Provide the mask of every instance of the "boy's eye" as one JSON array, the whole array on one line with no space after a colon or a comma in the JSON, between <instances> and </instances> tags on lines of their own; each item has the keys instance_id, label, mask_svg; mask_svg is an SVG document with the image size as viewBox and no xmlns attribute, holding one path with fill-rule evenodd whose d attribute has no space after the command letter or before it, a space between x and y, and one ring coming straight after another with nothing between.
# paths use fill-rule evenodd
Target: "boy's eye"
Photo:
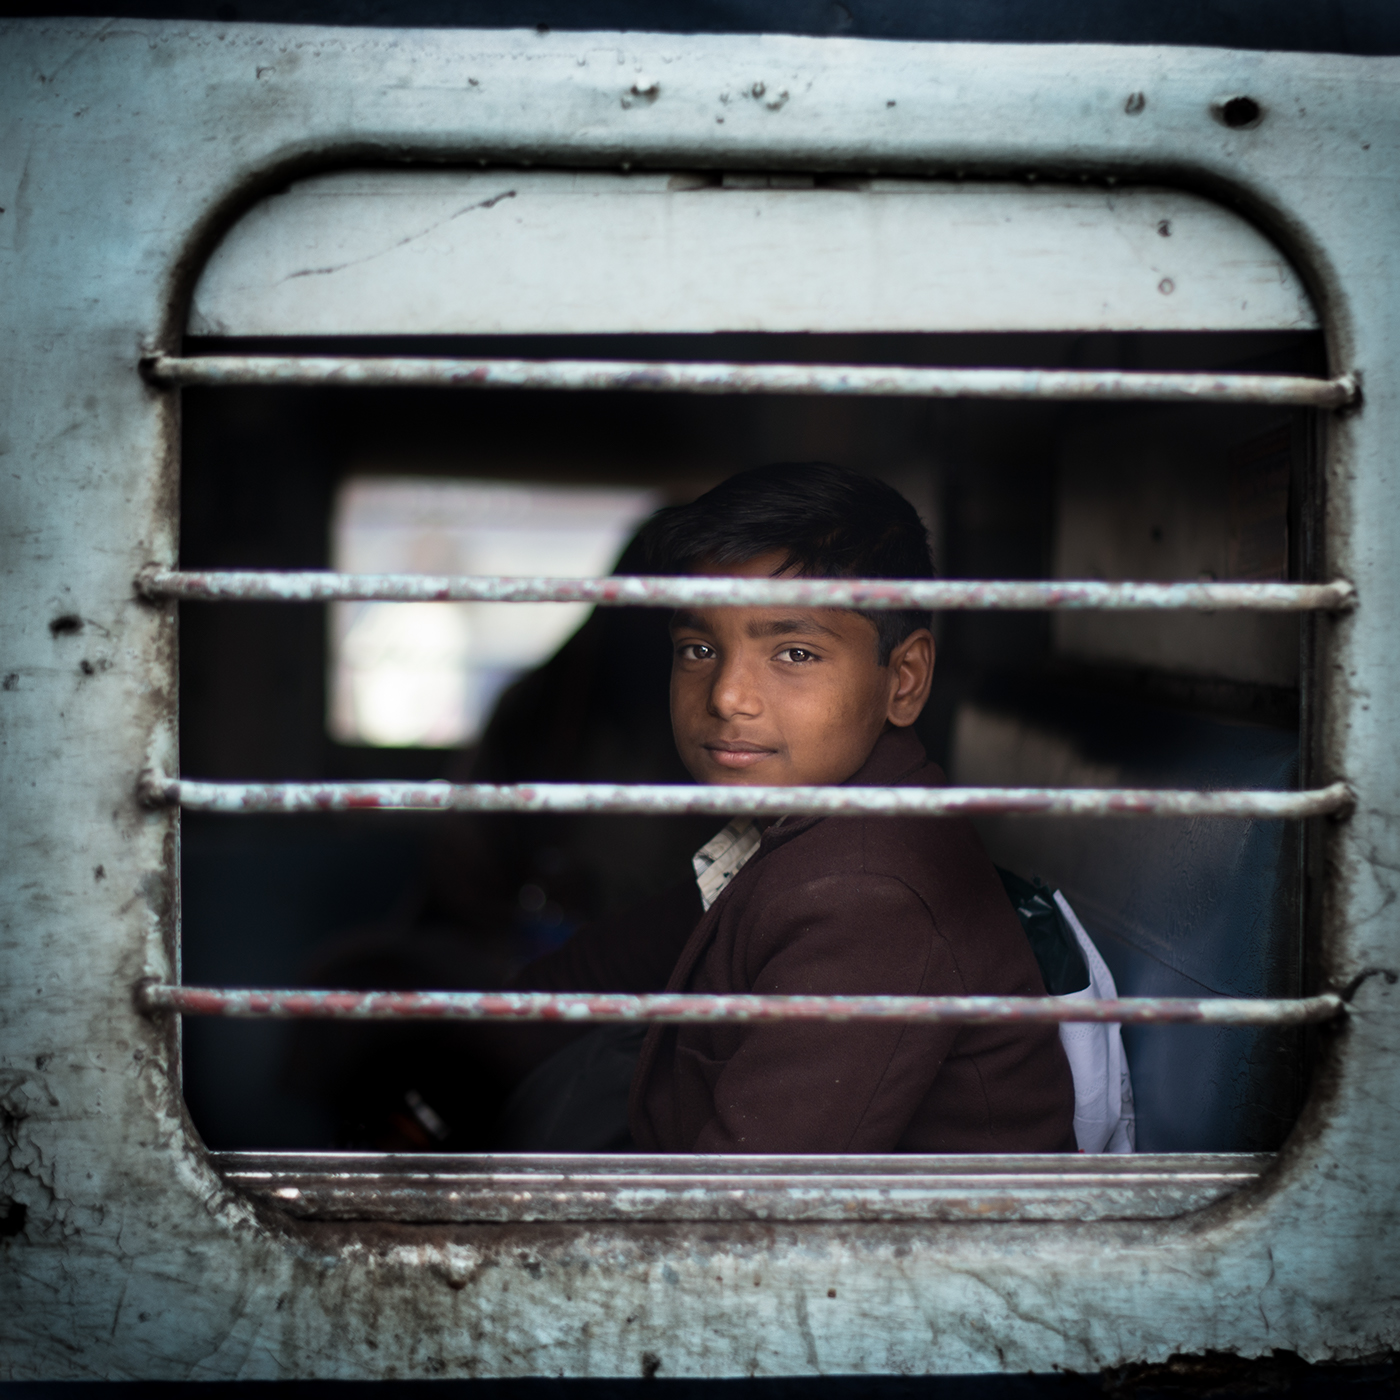
<instances>
[{"instance_id":1,"label":"boy's eye","mask_svg":"<svg viewBox=\"0 0 1400 1400\"><path fill-rule=\"evenodd\" d=\"M715 654L712 648L702 643L694 642L681 645L677 650L677 654L680 659L688 661L702 661L710 659Z\"/></svg>"},{"instance_id":2,"label":"boy's eye","mask_svg":"<svg viewBox=\"0 0 1400 1400\"><path fill-rule=\"evenodd\" d=\"M815 654L803 648L797 647L788 647L778 653L779 658L793 664L802 664L814 662L819 659Z\"/></svg>"}]
</instances>

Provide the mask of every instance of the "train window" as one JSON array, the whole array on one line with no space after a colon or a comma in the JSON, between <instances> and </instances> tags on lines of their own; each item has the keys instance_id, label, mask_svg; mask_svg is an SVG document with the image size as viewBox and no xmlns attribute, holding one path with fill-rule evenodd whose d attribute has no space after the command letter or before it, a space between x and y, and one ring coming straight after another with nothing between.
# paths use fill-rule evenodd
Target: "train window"
<instances>
[{"instance_id":1,"label":"train window","mask_svg":"<svg viewBox=\"0 0 1400 1400\"><path fill-rule=\"evenodd\" d=\"M227 495L258 490L245 468L293 442L308 487L307 441L322 459L301 511L278 514L283 566L330 563L346 576L603 575L649 504L688 496L754 457L840 456L897 484L922 510L944 567L960 578L1281 582L1306 577L1313 403L1323 393L1316 320L1292 267L1248 223L1176 190L504 170L468 174L353 172L305 180L253 209L221 242L195 289L183 378L187 381L185 567L268 559L269 525ZM375 832L386 817L223 816L185 800L185 960L189 980L483 993L525 958L672 875L711 831L704 817L475 816ZM304 736L291 764L306 778L402 777L345 746L470 746L420 778L678 782L657 675L636 662L631 686L658 714L631 715L582 658L608 646L624 615L604 609L571 641L586 604L332 601L331 740L320 747L252 660L282 628L280 668L313 665L293 609L271 607L257 634L226 630L238 609L186 607L184 762L210 778L263 780L275 747L239 737L199 695L232 694L247 731ZM1299 615L1253 611L945 617L938 697L920 723L926 744L966 786L1288 788L1298 781ZM1297 846L1278 820L1243 826L1206 815L1125 828L989 814L982 831L998 861L1064 886L1087 918L1124 992L1182 997L1297 998L1304 980ZM475 1079L464 1094L441 1032L190 1021L185 1090L226 1171L245 1184L322 1202L307 1150L351 1147L371 1184L395 1151L448 1150L432 1167L460 1198L461 1153L500 1153L499 1105ZM1199 1027L1129 1026L1143 1150L1211 1155L1217 1191L1258 1168L1297 1113L1305 1067L1299 1033L1269 1026ZM1076 375L1276 374L1302 387L1272 403L1098 406L1029 391L1016 402L859 385L859 375L929 375L967 359ZM506 695L504 682L559 648L538 681ZM301 869L297 896L268 924L289 863ZM470 654L470 611L504 614ZM234 901L224 872L234 860L257 872ZM553 725L576 745L568 760L549 756ZM279 1167L255 1149L302 1152ZM231 931L264 926L264 949ZM330 560L315 555L332 514ZM378 930L350 919L377 905Z\"/></svg>"},{"instance_id":2,"label":"train window","mask_svg":"<svg viewBox=\"0 0 1400 1400\"><path fill-rule=\"evenodd\" d=\"M4 24L0 204L6 516L0 764L9 844L0 1097L0 1246L16 1305L1 1312L16 1377L711 1377L1099 1371L1210 1351L1339 1359L1394 1346L1395 800L1395 61L1204 48L942 44L740 35L358 29L38 18ZM584 578L515 562L448 560L368 574L335 541L358 484L450 501L489 482L579 498L685 501L747 464L823 458L884 477L919 508L938 551L935 580L798 582L833 605L928 605L938 616L938 674L918 737L953 779L945 789L716 789L686 781L671 745L656 627L673 605L791 600L793 582L641 574L619 517L616 555ZM764 1156L525 1150L500 1131L499 1084L454 1053L453 1036L510 1018L624 1026L752 1019L920 1024L1121 1023L1137 1101L1136 1153ZM510 991L512 969L688 865L736 810L769 815L854 810L971 816L996 864L1054 885L1093 937L1119 996L870 999ZM585 620L437 747L406 721L380 743L330 727L332 607L583 606Z\"/></svg>"}]
</instances>

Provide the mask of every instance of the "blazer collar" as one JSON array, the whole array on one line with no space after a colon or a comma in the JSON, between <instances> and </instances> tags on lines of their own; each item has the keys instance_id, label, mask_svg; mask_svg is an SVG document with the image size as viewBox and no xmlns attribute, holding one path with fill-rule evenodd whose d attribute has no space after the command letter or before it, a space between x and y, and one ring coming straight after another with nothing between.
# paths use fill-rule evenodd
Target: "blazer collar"
<instances>
[{"instance_id":1,"label":"blazer collar","mask_svg":"<svg viewBox=\"0 0 1400 1400\"><path fill-rule=\"evenodd\" d=\"M841 785L855 787L900 785L928 766L927 756L922 744L911 728L894 728L886 731L881 735L861 768ZM815 815L782 817L763 833L761 849L771 849L810 829L825 818Z\"/></svg>"}]
</instances>

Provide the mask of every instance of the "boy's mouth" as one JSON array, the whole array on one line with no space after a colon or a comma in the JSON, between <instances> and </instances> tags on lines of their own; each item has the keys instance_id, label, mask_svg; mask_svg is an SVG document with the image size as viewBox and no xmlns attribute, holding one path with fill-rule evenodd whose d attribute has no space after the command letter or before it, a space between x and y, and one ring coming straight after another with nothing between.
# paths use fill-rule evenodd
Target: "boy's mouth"
<instances>
[{"instance_id":1,"label":"boy's mouth","mask_svg":"<svg viewBox=\"0 0 1400 1400\"><path fill-rule=\"evenodd\" d=\"M776 750L746 741L736 740L718 740L702 745L719 766L734 769L748 768L775 754Z\"/></svg>"}]
</instances>

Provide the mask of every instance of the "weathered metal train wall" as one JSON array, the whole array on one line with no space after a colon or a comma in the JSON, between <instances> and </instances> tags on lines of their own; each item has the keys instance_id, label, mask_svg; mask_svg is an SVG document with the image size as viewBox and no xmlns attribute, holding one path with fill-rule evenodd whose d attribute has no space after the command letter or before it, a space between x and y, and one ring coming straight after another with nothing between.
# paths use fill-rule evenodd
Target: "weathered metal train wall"
<instances>
[{"instance_id":1,"label":"weathered metal train wall","mask_svg":"<svg viewBox=\"0 0 1400 1400\"><path fill-rule=\"evenodd\" d=\"M1327 574L1356 584L1357 611L1323 621L1316 787L1344 777L1359 797L1351 817L1315 819L1324 853L1326 978L1340 986L1372 969L1396 969L1400 865L1397 646L1400 395L1400 61L1196 50L952 45L640 35L361 31L96 21L28 21L0 25L0 486L4 501L0 649L0 805L4 834L0 1095L4 1139L0 1343L8 1376L193 1377L730 1374L1096 1369L1191 1349L1352 1357L1399 1345L1400 1237L1393 1163L1400 1155L1399 990L1382 974L1361 986L1299 1127L1271 1173L1227 1202L1177 1220L843 1224L314 1225L268 1214L226 1186L202 1153L182 1107L171 1033L138 1013L132 990L143 977L174 981L178 815L138 802L139 771L175 772L175 607L137 600L137 573L176 564L177 397L137 374L141 356L177 352L190 282L211 242L243 206L300 170L389 161L755 167L1133 179L1186 185L1242 204L1307 270L1340 373L1361 375L1365 404L1331 423ZM1219 120L1224 99L1255 98L1263 120L1236 130Z\"/></svg>"}]
</instances>

